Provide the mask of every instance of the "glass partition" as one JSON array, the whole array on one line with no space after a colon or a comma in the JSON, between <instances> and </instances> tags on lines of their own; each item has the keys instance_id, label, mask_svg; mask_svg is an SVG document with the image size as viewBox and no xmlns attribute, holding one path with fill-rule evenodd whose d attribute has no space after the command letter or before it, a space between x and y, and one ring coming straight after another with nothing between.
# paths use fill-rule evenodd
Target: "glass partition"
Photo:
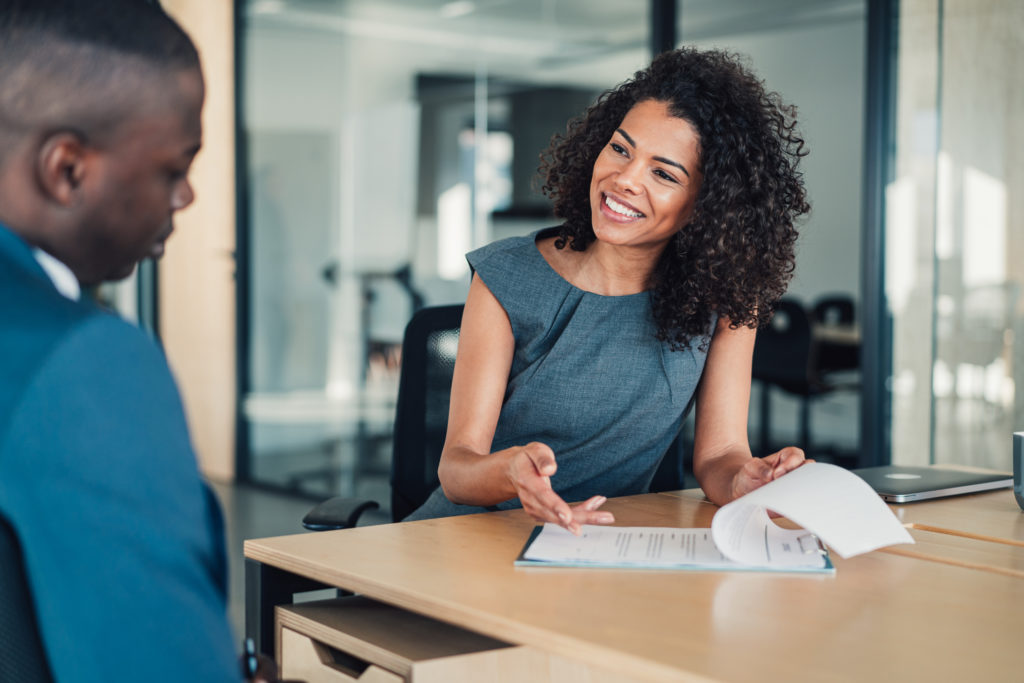
<instances>
[{"instance_id":1,"label":"glass partition","mask_svg":"<svg viewBox=\"0 0 1024 683\"><path fill-rule=\"evenodd\" d=\"M1024 117L1024 102L1016 86L1024 59L1024 46L1018 38L1024 29L1024 6L1012 0L903 0L900 4L895 182L888 187L886 290L893 321L893 462L906 464L955 463L1010 470L1010 433L1024 426L1024 355L1020 341L1022 314L1021 287L1024 282L1024 198L1015 191L1024 175L1021 121Z\"/></svg>"},{"instance_id":2,"label":"glass partition","mask_svg":"<svg viewBox=\"0 0 1024 683\"><path fill-rule=\"evenodd\" d=\"M387 501L391 430L403 327L417 306L463 301L470 282L463 254L477 245L552 224L549 206L533 185L540 151L599 93L648 63L648 3L583 0L458 1L422 0L246 0L241 3L241 112L247 163L247 276L248 328L240 331L250 361L241 411L249 478L320 497L350 493ZM754 0L726 3L680 0L678 30L683 42L727 48L749 55L755 71L796 106L811 151L804 169L815 213L804 227L792 295L809 305L827 294L858 296L865 0ZM858 442L856 393L827 398L814 406L814 434L818 444L855 452ZM773 412L778 439L792 443L797 433L797 400L780 394Z\"/></svg>"},{"instance_id":3,"label":"glass partition","mask_svg":"<svg viewBox=\"0 0 1024 683\"><path fill-rule=\"evenodd\" d=\"M358 494L385 501L401 337L405 324L416 307L463 301L470 282L464 252L495 239L552 224L548 203L532 187L539 154L552 136L603 91L646 63L647 3L540 2L302 1L256 0L242 3L244 58L242 101L248 159L249 269L249 391L242 401L252 479L317 495Z\"/></svg>"}]
</instances>

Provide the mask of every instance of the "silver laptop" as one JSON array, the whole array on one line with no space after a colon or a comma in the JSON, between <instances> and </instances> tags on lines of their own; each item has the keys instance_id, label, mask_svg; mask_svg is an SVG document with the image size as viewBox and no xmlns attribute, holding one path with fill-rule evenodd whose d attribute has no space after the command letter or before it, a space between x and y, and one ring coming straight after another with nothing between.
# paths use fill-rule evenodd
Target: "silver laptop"
<instances>
[{"instance_id":1,"label":"silver laptop","mask_svg":"<svg viewBox=\"0 0 1024 683\"><path fill-rule=\"evenodd\" d=\"M892 466L880 466L850 470L862 478L878 492L882 499L888 502L900 503L973 493L1012 486L1013 479L1011 474L995 472L974 472L934 467Z\"/></svg>"}]
</instances>

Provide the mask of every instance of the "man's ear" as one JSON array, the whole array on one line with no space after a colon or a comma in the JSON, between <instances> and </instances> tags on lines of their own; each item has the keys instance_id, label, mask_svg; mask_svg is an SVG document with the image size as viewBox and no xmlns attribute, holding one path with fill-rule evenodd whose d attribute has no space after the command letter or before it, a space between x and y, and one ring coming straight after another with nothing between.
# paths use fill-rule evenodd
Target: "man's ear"
<instances>
[{"instance_id":1,"label":"man's ear","mask_svg":"<svg viewBox=\"0 0 1024 683\"><path fill-rule=\"evenodd\" d=\"M36 164L37 179L45 195L53 201L64 207L70 207L75 204L78 193L87 170L88 152L85 142L81 135L73 131L61 131L52 134L45 139L39 149Z\"/></svg>"}]
</instances>

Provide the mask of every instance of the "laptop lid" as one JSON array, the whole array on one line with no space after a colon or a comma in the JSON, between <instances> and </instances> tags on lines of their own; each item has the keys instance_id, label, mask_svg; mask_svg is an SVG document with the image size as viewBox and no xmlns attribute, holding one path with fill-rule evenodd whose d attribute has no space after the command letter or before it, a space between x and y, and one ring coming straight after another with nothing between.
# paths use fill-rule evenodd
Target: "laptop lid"
<instances>
[{"instance_id":1,"label":"laptop lid","mask_svg":"<svg viewBox=\"0 0 1024 683\"><path fill-rule=\"evenodd\" d=\"M973 493L987 490L1011 487L1013 479L1011 474L995 472L976 472L936 467L894 466L879 466L850 470L867 482L887 502L900 503Z\"/></svg>"}]
</instances>

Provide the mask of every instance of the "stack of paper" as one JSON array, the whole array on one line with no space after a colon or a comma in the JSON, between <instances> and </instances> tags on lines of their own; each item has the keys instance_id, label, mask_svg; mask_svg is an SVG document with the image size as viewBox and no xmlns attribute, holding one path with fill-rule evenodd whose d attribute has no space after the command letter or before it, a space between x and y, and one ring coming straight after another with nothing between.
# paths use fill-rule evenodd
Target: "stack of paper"
<instances>
[{"instance_id":1,"label":"stack of paper","mask_svg":"<svg viewBox=\"0 0 1024 683\"><path fill-rule=\"evenodd\" d=\"M668 568L675 569L834 572L827 550L820 545L819 539L845 558L893 544L915 542L880 498L861 478L839 467L820 463L809 463L722 507L714 516L711 528L617 527L585 525L579 537L552 523L536 529L515 564L525 566L582 566ZM769 518L770 509L804 528L784 529Z\"/></svg>"}]
</instances>

